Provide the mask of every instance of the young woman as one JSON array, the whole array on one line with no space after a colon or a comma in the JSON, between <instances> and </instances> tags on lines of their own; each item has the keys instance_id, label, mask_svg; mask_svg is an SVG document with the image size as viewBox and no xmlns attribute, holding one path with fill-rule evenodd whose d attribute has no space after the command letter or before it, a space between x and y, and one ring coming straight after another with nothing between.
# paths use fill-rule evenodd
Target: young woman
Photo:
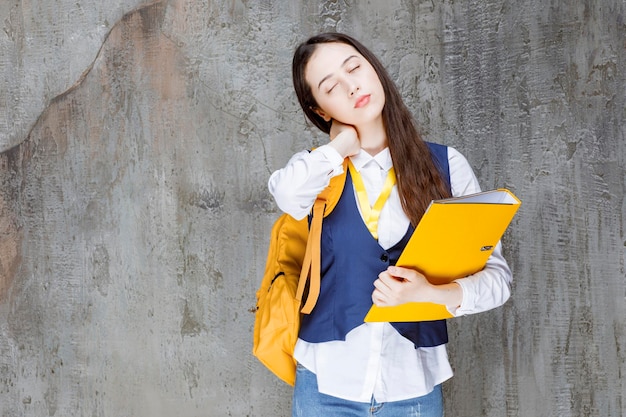
<instances>
[{"instance_id":1,"label":"young woman","mask_svg":"<svg viewBox=\"0 0 626 417\"><path fill-rule=\"evenodd\" d=\"M344 34L328 33L312 37L297 48L293 60L293 81L300 104L309 120L330 137L330 142L310 152L305 150L294 155L284 168L273 173L269 180L269 189L281 210L299 219L309 214L317 195L329 184L330 178L343 172L343 158L350 158L345 188L335 210L324 220L322 236L322 279L320 296L312 313L303 317L295 354L298 365L293 400L293 416L443 416L442 384L453 375L446 351L447 335L445 321L413 323L364 323L363 319L373 302L382 307L413 301L428 301L445 305L456 316L480 312L502 305L510 295L511 273L498 245L482 271L449 284L436 286L415 270L393 266L431 200L480 192L476 177L465 158L453 148L423 142L397 89L378 59L358 41Z\"/></svg>"}]
</instances>

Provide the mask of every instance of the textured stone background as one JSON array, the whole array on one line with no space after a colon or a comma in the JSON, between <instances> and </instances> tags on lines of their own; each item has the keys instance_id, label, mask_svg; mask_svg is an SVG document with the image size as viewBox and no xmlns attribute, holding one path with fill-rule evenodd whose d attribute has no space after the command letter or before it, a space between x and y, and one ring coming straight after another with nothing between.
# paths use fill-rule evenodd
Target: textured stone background
<instances>
[{"instance_id":1,"label":"textured stone background","mask_svg":"<svg viewBox=\"0 0 626 417\"><path fill-rule=\"evenodd\" d=\"M267 177L294 152L326 141L304 122L289 81L291 53L298 42L321 30L341 30L355 35L376 52L387 65L429 140L455 146L467 156L485 188L508 187L524 201L503 243L515 277L513 298L501 309L451 321L450 355L457 376L445 385L447 414L455 416L626 416L625 162L626 3L622 1L541 0L349 1L185 1L3 0L0 4L0 360L0 415L5 416L288 416L291 390L268 373L250 354L254 296L263 267L269 229L278 212L266 189Z\"/></svg>"}]
</instances>

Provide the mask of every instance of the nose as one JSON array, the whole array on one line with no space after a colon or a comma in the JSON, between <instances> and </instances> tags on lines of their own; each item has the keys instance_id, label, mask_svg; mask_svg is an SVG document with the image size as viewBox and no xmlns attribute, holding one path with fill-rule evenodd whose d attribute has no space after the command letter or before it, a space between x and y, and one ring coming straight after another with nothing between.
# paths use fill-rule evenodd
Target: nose
<instances>
[{"instance_id":1,"label":"nose","mask_svg":"<svg viewBox=\"0 0 626 417\"><path fill-rule=\"evenodd\" d=\"M355 95L360 89L361 88L356 85L352 84L350 87L349 92L349 94L351 97Z\"/></svg>"}]
</instances>

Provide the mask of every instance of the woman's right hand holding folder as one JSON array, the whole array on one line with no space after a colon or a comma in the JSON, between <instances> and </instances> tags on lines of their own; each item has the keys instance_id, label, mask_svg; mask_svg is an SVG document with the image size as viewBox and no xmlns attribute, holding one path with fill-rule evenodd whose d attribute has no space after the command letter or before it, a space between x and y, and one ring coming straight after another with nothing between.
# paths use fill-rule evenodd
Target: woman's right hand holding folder
<instances>
[{"instance_id":1,"label":"woman's right hand holding folder","mask_svg":"<svg viewBox=\"0 0 626 417\"><path fill-rule=\"evenodd\" d=\"M378 278L374 283L375 289L372 294L372 300L374 304L380 307L388 307L403 304L409 302L429 302L437 304L446 305L449 309L453 310L460 306L463 298L461 286L454 282L438 285L431 284L424 275L413 269L409 268L393 266L389 266L388 269L380 273Z\"/></svg>"}]
</instances>

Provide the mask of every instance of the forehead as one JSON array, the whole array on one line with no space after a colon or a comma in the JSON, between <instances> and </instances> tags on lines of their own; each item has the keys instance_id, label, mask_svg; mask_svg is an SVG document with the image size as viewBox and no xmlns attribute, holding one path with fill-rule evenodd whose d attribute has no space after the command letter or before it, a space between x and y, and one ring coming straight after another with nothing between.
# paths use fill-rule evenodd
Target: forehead
<instances>
[{"instance_id":1,"label":"forehead","mask_svg":"<svg viewBox=\"0 0 626 417\"><path fill-rule=\"evenodd\" d=\"M361 54L352 46L344 43L333 42L331 43L322 43L317 45L314 52L309 60L305 69L305 78L310 85L316 85L323 78L337 70L342 66L345 60L351 56L356 56L363 59Z\"/></svg>"}]
</instances>

